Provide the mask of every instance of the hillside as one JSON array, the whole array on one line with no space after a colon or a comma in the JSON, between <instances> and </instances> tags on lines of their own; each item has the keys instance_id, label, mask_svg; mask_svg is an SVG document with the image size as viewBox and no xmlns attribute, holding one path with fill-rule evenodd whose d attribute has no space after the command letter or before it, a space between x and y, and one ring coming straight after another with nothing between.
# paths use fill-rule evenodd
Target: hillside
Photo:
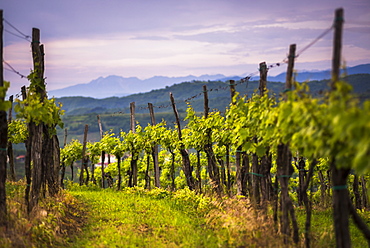
<instances>
[{"instance_id":1,"label":"hillside","mask_svg":"<svg viewBox=\"0 0 370 248\"><path fill-rule=\"evenodd\" d=\"M164 119L168 125L172 125L175 121L170 102L169 93L172 92L175 98L177 107L180 113L181 119L186 116L187 101L197 111L203 111L203 98L202 89L203 85L207 85L210 108L219 110L223 112L230 102L230 93L228 83L220 81L196 81L192 82L185 82L161 89L151 91L147 93L134 94L126 97L113 97L102 99L98 99L83 97L69 97L57 98L57 102L61 102L65 111L65 115L63 120L68 131L68 142L73 138L81 139L85 124L89 124L89 140L94 141L99 140L99 130L96 116L99 114L101 118L104 132L111 129L116 133L121 130L128 131L130 127L130 112L129 108L130 102L135 102L136 108L136 119L142 126L146 126L150 121L149 112L147 108L147 103L151 102L155 107L154 111L156 115L157 123ZM345 77L344 80L350 83L353 87L354 93L362 100L370 98L370 74L358 74ZM242 95L252 95L258 88L259 81L251 81L247 83L239 83L236 87L237 91ZM313 94L317 95L324 91L328 90L328 86L329 80L307 82ZM284 89L284 84L277 82L268 82L267 86L271 94L279 95ZM62 140L63 130L58 129L60 140Z\"/></svg>"},{"instance_id":2,"label":"hillside","mask_svg":"<svg viewBox=\"0 0 370 248\"><path fill-rule=\"evenodd\" d=\"M105 77L100 77L85 84L79 84L60 89L48 91L48 95L52 97L65 97L74 96L91 97L101 99L109 97L121 97L133 94L149 92L152 89L158 89L167 87L184 82L203 81L214 81L227 82L231 80L239 81L243 76L231 76L227 77L221 74L211 75L207 75L195 76L191 75L183 77L176 77L156 76L146 79L140 79L136 77L130 77L126 78L120 76L112 75ZM322 70L318 71L299 71L297 75L295 75L296 81L300 82L318 80L330 79L331 75L330 70ZM350 75L357 74L370 73L370 64L362 64L341 70L341 74ZM268 81L273 82L285 82L286 74L285 72L275 76L268 75ZM251 80L259 80L259 76L255 75Z\"/></svg>"},{"instance_id":3,"label":"hillside","mask_svg":"<svg viewBox=\"0 0 370 248\"><path fill-rule=\"evenodd\" d=\"M130 102L135 102L137 109L137 113L146 113L147 109L140 109L147 107L147 103L151 102L156 106L162 108L156 108L155 112L167 112L170 101L168 93L172 92L178 104L179 109L186 108L185 100L188 100L196 110L201 111L203 98L201 93L203 85L207 85L209 91L208 95L211 101L210 107L222 110L227 106L230 101L230 94L227 82L219 81L194 81L192 82L186 82L144 93L134 94L123 97L114 97L99 99L84 97L68 97L56 98L57 102L61 102L66 115L77 115L95 113L101 114L118 112L129 113L129 106ZM353 85L354 93L361 94L368 92L370 89L370 74L356 74L345 77L344 80ZM245 83L239 83L236 87L237 91L244 95L250 95L258 89L258 81L252 81ZM314 94L328 89L328 80L321 80L319 81L310 81L308 84L311 90ZM267 86L270 92L278 94L284 90L284 84L279 82L268 82Z\"/></svg>"}]
</instances>

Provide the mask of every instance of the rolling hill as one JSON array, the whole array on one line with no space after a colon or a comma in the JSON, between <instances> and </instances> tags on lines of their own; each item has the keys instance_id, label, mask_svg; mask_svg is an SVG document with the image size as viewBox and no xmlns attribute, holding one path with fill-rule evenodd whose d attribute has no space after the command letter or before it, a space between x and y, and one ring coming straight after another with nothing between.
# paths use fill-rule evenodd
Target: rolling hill
<instances>
[{"instance_id":1,"label":"rolling hill","mask_svg":"<svg viewBox=\"0 0 370 248\"><path fill-rule=\"evenodd\" d=\"M143 127L150 123L149 112L146 105L150 102L155 106L154 111L156 115L157 122L164 120L170 125L175 121L170 102L169 93L172 92L175 98L177 107L182 119L186 115L185 111L187 107L187 103L191 104L196 111L203 112L203 85L207 85L210 108L219 110L223 112L230 102L229 84L222 81L195 81L191 82L186 82L144 93L135 94L123 97L113 97L102 99L97 99L86 97L69 97L57 98L56 101L62 103L65 114L63 120L69 133L68 141L73 138L81 138L85 124L89 124L89 140L99 140L99 135L96 115L100 114L103 125L105 131L112 129L116 133L121 130L128 131L130 127L130 112L129 108L130 102L135 102L136 108L136 119ZM353 91L361 100L366 99L370 99L370 74L356 74L342 78L353 86ZM259 81L251 81L244 83L240 83L236 86L236 90L242 95L252 95L258 88ZM309 81L308 84L312 93L317 95L329 89L328 85L329 80ZM284 89L284 84L279 82L268 82L267 87L271 94L279 95ZM58 130L60 138L63 134L62 130Z\"/></svg>"}]
</instances>

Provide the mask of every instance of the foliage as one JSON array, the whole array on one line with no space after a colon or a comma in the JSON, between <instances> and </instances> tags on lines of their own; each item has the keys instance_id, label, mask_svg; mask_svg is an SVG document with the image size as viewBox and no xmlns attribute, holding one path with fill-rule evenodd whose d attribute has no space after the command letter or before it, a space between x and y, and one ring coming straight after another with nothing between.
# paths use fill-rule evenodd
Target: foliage
<instances>
[{"instance_id":1,"label":"foliage","mask_svg":"<svg viewBox=\"0 0 370 248\"><path fill-rule=\"evenodd\" d=\"M45 91L45 86L44 79L38 77L38 71L32 71L28 77L30 84L28 89L27 96L23 101L16 99L18 103L15 107L15 111L17 112L17 117L25 119L27 123L33 122L37 125L43 123L54 129L57 125L63 129L63 123L61 117L64 113L64 110L62 110L62 105L60 102L57 106L54 98L48 100L45 96L41 95L39 91Z\"/></svg>"},{"instance_id":2,"label":"foliage","mask_svg":"<svg viewBox=\"0 0 370 248\"><path fill-rule=\"evenodd\" d=\"M61 119L61 114L62 116L64 111L61 108L61 103L57 106L55 103L55 99L45 99L41 102L37 94L30 93L25 100L21 101L17 99L18 105L15 105L15 110L17 113L17 117L25 119L28 122L34 122L37 124L44 123L48 125L53 127L57 125L63 128L63 123Z\"/></svg>"},{"instance_id":3,"label":"foliage","mask_svg":"<svg viewBox=\"0 0 370 248\"><path fill-rule=\"evenodd\" d=\"M240 98L231 106L227 113L227 120L233 123L233 143L244 146L245 151L255 152L260 156L264 154L266 147L275 147L281 143L289 143L292 149L297 151L303 156L309 158L329 158L336 161L337 165L341 167L351 167L361 174L370 172L370 162L367 158L370 153L370 146L368 142L370 133L370 121L368 113L370 105L369 101L364 102L363 106L359 106L357 102L350 93L351 86L343 82L337 82L335 91L331 92L325 99L311 98L307 84L297 85L297 89L286 94L287 99L276 104L275 100L265 95L261 97L255 94L251 99Z\"/></svg>"},{"instance_id":4,"label":"foliage","mask_svg":"<svg viewBox=\"0 0 370 248\"><path fill-rule=\"evenodd\" d=\"M10 83L6 81L3 81L3 86L0 87L0 99L4 99L6 95L6 93L9 87L10 87ZM0 111L4 111L8 110L11 106L11 102L9 101L1 101L0 104Z\"/></svg>"},{"instance_id":5,"label":"foliage","mask_svg":"<svg viewBox=\"0 0 370 248\"><path fill-rule=\"evenodd\" d=\"M65 146L65 147L60 150L61 163L65 165L69 165L73 162L82 159L82 151L83 145L77 140L72 140L72 141Z\"/></svg>"},{"instance_id":6,"label":"foliage","mask_svg":"<svg viewBox=\"0 0 370 248\"><path fill-rule=\"evenodd\" d=\"M24 143L26 140L28 136L28 130L27 125L24 120L19 119L15 119L17 120L14 120L8 124L8 138L11 143L15 144Z\"/></svg>"},{"instance_id":7,"label":"foliage","mask_svg":"<svg viewBox=\"0 0 370 248\"><path fill-rule=\"evenodd\" d=\"M99 160L99 157L101 154L100 142L87 142L87 153L92 164L97 164Z\"/></svg>"}]
</instances>

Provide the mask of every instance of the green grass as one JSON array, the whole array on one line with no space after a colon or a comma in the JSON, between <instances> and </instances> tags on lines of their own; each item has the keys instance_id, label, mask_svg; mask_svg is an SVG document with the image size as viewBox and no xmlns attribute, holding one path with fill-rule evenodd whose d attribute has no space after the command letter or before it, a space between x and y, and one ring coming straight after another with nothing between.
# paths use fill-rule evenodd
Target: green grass
<instances>
[{"instance_id":1,"label":"green grass","mask_svg":"<svg viewBox=\"0 0 370 248\"><path fill-rule=\"evenodd\" d=\"M70 191L75 197L87 205L88 217L88 222L83 231L83 235L72 242L71 247L219 247L220 242L217 233L206 227L204 215L207 211L207 203L202 204L201 198L192 202L187 199L188 192L179 197L163 190L155 193L147 193L142 190L131 190L118 192L111 190L99 190L95 191L78 189Z\"/></svg>"},{"instance_id":2,"label":"green grass","mask_svg":"<svg viewBox=\"0 0 370 248\"><path fill-rule=\"evenodd\" d=\"M287 246L283 244L281 236L273 232L273 225L271 219L267 219L255 211L248 210L249 203L234 199L224 199L220 201L213 201L206 197L200 196L189 190L181 190L175 193L159 189L148 191L141 188L127 189L119 192L110 189L102 190L97 188L94 190L90 187L73 187L70 193L87 206L88 215L87 224L80 236L72 242L71 247L296 247L291 244ZM335 247L335 237L331 210L314 209L312 216L311 228L312 238L311 247ZM350 224L352 247L367 247L367 241L351 220ZM304 234L305 212L303 208L296 208L297 219L300 227L300 242L298 247L304 247ZM366 212L361 215L369 223L370 219Z\"/></svg>"},{"instance_id":3,"label":"green grass","mask_svg":"<svg viewBox=\"0 0 370 248\"><path fill-rule=\"evenodd\" d=\"M27 216L24 200L25 181L20 181L16 183L7 182L7 199L9 214L9 228L0 234L0 247L152 247L304 247L304 232L305 212L303 207L296 207L296 214L300 230L300 241L298 245L284 244L281 234L274 232L274 222L261 211L256 210L246 198L233 198L213 199L185 189L172 192L161 189L145 190L141 188L126 188L121 191L110 189L101 189L96 186L82 187L72 183L67 184L68 190L62 191L55 197L47 197L42 200L31 216ZM333 229L332 211L314 208L312 216L312 240L311 247L335 247L335 237ZM350 224L352 247L367 247L367 241L351 220ZM364 211L360 213L366 223L370 224L370 212Z\"/></svg>"},{"instance_id":4,"label":"green grass","mask_svg":"<svg viewBox=\"0 0 370 248\"><path fill-rule=\"evenodd\" d=\"M313 239L312 247L335 247L335 235L334 230L332 213L332 209L325 210L319 209L313 209L311 223L311 231ZM354 223L350 216L350 227L351 243L353 248L357 248L368 247L368 244L365 238L361 232ZM306 214L304 208L296 208L296 211L298 223L301 229L300 230L303 236ZM370 216L368 212L359 213L365 221L369 224L370 222Z\"/></svg>"}]
</instances>

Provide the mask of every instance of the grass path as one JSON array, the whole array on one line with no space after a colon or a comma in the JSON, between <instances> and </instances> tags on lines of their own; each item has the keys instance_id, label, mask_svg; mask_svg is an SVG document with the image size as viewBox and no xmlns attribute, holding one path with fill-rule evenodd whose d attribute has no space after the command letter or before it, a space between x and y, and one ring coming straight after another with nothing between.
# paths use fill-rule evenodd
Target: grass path
<instances>
[{"instance_id":1,"label":"grass path","mask_svg":"<svg viewBox=\"0 0 370 248\"><path fill-rule=\"evenodd\" d=\"M87 212L87 224L83 230L83 234L72 243L70 247L219 247L220 241L217 233L209 229L205 228L205 219L202 215L201 203L199 201L189 205L189 199L186 199L173 197L163 192L150 196L142 192L133 193L112 191L108 190L100 191L87 191L70 191L73 195L88 206L86 210Z\"/></svg>"},{"instance_id":2,"label":"grass path","mask_svg":"<svg viewBox=\"0 0 370 248\"><path fill-rule=\"evenodd\" d=\"M0 230L0 248L21 247L152 247L285 247L281 234L275 232L273 220L262 211L257 211L246 198L226 198L215 200L205 196L197 195L193 191L181 189L173 193L160 189L155 189L148 191L141 188L126 188L120 192L110 189L103 190L94 186L79 186L72 183L67 191L62 191L55 197L46 198L40 201L40 206L33 211L31 217L27 213L24 198L25 182L7 182L7 202L9 210L9 225L7 229ZM312 217L312 247L335 247L332 213L331 209L326 209L315 208ZM354 248L367 247L367 241L350 219L351 240ZM289 247L304 247L304 227L306 215L303 207L296 207L297 218L300 229L300 243ZM365 222L370 226L370 211L358 211Z\"/></svg>"},{"instance_id":3,"label":"grass path","mask_svg":"<svg viewBox=\"0 0 370 248\"><path fill-rule=\"evenodd\" d=\"M86 205L87 223L80 235L71 243L70 247L179 247L286 247L282 241L282 237L274 232L273 223L263 218L256 218L255 212L247 209L241 201L231 201L219 208L207 198L200 196L189 190L180 190L174 193L158 189L147 191L140 189L127 189L118 192L114 190L97 190L85 189L77 187L69 192ZM312 247L335 247L331 213L329 209L325 211L315 211L312 218ZM367 243L363 236L351 221L351 234L353 247L366 247ZM298 247L304 247L303 230L305 218L305 211L297 209L297 215L300 228L301 241ZM365 215L365 220L370 221L369 215Z\"/></svg>"}]
</instances>

